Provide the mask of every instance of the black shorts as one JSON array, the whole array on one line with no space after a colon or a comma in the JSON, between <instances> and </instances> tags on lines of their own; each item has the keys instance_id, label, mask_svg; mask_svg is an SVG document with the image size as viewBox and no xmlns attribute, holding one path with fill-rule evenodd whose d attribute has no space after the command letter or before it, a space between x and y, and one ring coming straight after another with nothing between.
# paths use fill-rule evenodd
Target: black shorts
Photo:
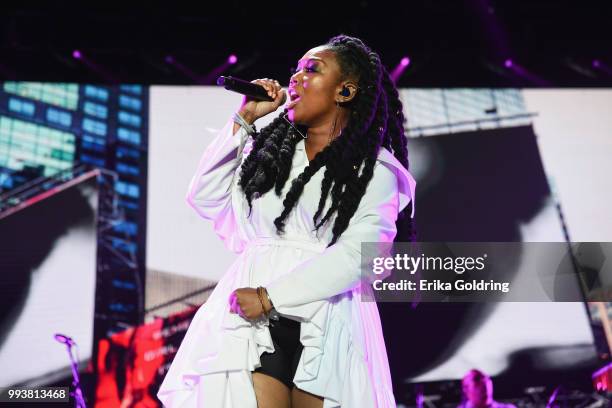
<instances>
[{"instance_id":1,"label":"black shorts","mask_svg":"<svg viewBox=\"0 0 612 408\"><path fill-rule=\"evenodd\" d=\"M274 353L264 352L260 355L261 366L253 371L269 375L284 383L289 389L293 389L293 378L295 374L302 351L303 347L300 341L300 322L279 316L279 320L269 319L270 324L269 328L273 344L275 349Z\"/></svg>"}]
</instances>

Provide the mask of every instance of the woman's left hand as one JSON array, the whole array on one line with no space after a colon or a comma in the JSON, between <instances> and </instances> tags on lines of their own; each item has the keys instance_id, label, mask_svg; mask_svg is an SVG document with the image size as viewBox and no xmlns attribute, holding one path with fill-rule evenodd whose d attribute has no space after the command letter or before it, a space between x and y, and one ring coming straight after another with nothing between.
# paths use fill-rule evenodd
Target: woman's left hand
<instances>
[{"instance_id":1,"label":"woman's left hand","mask_svg":"<svg viewBox=\"0 0 612 408\"><path fill-rule=\"evenodd\" d=\"M229 297L230 311L232 313L237 313L244 318L251 320L257 319L264 314L259 297L255 288L240 288L233 291Z\"/></svg>"}]
</instances>

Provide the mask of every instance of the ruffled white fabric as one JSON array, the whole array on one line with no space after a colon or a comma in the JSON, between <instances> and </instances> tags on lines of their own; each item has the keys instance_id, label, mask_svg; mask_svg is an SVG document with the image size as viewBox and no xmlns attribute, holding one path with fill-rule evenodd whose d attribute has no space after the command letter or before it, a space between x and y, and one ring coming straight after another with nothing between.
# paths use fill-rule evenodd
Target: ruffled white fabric
<instances>
[{"instance_id":1,"label":"ruffled white fabric","mask_svg":"<svg viewBox=\"0 0 612 408\"><path fill-rule=\"evenodd\" d=\"M304 346L293 381L297 387L324 398L324 408L341 407L396 407L377 304L361 300L362 290L372 290L366 285L357 285L329 296L330 286L348 277L341 267L336 267L340 272L328 270L325 275L339 274L327 285L319 270L355 257L349 244L327 248L334 218L322 228L323 238L311 234L312 218L320 193L321 171L311 179L312 191L306 188L295 211L286 219L286 236L275 236L273 220L280 212L282 200L272 193L255 200L251 218L247 218L248 206L241 196L235 175L242 159L248 154L247 137L243 130L232 136L230 121L207 149L190 186L189 201L202 216L214 221L216 231L230 249L240 254L218 283L207 301L197 312L156 396L168 407L224 407L257 408L251 372L261 366L260 357L263 352L275 352L266 318L251 322L229 311L228 297L235 288L266 286L278 312L285 317L300 321L300 342ZM414 197L414 181L405 169L405 180L396 183L394 215ZM392 241L394 236L385 229L368 227L362 222L348 233L365 240L380 233ZM302 172L307 160L302 141L297 148L291 178ZM372 212L358 210L355 219L371 219ZM359 268L359 264L350 262L350 269ZM394 226L394 218L383 224ZM400 170L390 174L401 177ZM311 276L315 281L306 280Z\"/></svg>"}]
</instances>

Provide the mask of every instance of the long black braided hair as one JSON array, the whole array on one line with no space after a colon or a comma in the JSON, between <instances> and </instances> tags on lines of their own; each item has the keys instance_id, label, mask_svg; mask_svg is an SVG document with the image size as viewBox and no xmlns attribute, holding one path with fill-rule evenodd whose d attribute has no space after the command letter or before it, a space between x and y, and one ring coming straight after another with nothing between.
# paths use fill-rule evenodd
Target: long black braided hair
<instances>
[{"instance_id":1,"label":"long black braided hair","mask_svg":"<svg viewBox=\"0 0 612 408\"><path fill-rule=\"evenodd\" d=\"M397 89L378 55L357 38L345 35L337 35L324 44L335 53L343 78L358 78L358 93L349 103L351 113L347 125L334 140L314 157L299 176L294 179L283 202L284 209L274 222L279 234L284 234L284 221L302 194L305 185L320 168L325 166L318 209L312 219L317 231L335 212L337 216L332 228L333 238L327 246L333 245L348 226L351 218L356 211L372 177L379 150L382 145L391 152L405 168L409 169L407 142L404 132L405 118ZM254 136L253 148L242 164L239 184L245 194L250 209L252 210L252 200L275 188L275 192L279 198L289 175L296 146L301 138L284 119L281 114ZM412 200L405 209L399 213L396 223L398 230L395 240L415 241L416 233L411 216ZM327 198L331 194L332 202L326 214L319 220ZM360 175L354 168L360 169L364 165Z\"/></svg>"}]
</instances>

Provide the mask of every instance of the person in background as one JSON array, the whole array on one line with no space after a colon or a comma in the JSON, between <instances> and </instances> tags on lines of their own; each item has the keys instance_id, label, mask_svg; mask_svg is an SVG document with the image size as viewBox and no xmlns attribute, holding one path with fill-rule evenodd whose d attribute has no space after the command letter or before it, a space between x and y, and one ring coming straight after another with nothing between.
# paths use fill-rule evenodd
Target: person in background
<instances>
[{"instance_id":1,"label":"person in background","mask_svg":"<svg viewBox=\"0 0 612 408\"><path fill-rule=\"evenodd\" d=\"M518 408L513 404L509 404L498 402L493 399L493 384L491 379L488 375L477 369L472 369L463 377L462 381L463 401L457 408Z\"/></svg>"}]
</instances>

